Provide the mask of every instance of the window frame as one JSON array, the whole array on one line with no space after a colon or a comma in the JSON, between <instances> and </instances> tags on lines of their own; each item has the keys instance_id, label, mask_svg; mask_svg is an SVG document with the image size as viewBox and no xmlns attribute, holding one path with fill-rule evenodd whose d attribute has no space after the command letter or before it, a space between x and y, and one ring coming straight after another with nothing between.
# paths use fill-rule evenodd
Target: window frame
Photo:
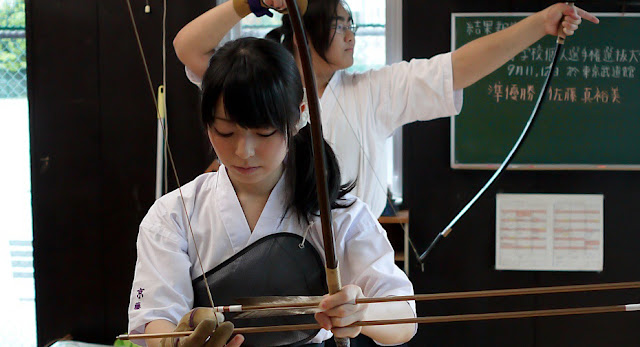
<instances>
[{"instance_id":1,"label":"window frame","mask_svg":"<svg viewBox=\"0 0 640 347\"><path fill-rule=\"evenodd\" d=\"M402 40L403 36L402 27L402 0L386 0L386 21L385 26L386 48L386 64L388 65L399 62L403 60L403 55ZM388 141L387 148L391 148L391 171L388 179L392 196L397 204L403 203L403 146L402 131L403 127L399 127L393 134Z\"/></svg>"}]
</instances>

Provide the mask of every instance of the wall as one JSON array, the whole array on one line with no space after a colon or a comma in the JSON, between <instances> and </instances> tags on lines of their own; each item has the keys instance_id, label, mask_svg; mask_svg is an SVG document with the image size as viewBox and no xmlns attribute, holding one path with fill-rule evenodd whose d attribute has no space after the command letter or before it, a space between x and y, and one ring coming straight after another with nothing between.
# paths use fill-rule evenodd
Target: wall
<instances>
[{"instance_id":1,"label":"wall","mask_svg":"<svg viewBox=\"0 0 640 347\"><path fill-rule=\"evenodd\" d=\"M640 279L639 259L636 246L640 240L638 228L631 220L640 203L639 172L625 172L545 171L541 172L509 171L486 193L438 246L426 261L426 268L423 274L417 265L412 266L411 277L417 293L424 293L630 281ZM605 230L604 271L600 273L494 271L495 245L495 193L581 193L604 194ZM411 237L421 252L483 185L492 173L488 171L452 170L449 166L450 144L450 118L412 124L404 128L405 197L411 210ZM454 346L632 346L639 344L635 324L640 316L636 312L575 317L564 317L430 325L422 325L411 345ZM454 1L440 2L405 0L403 4L404 59L427 57L450 50L450 15L454 12L532 12L545 8L551 1ZM640 297L637 291L621 291L613 293L590 293L512 298L461 300L418 305L419 315L440 315L621 304L637 302ZM580 3L583 8L593 11L619 12L622 8L610 1Z\"/></svg>"},{"instance_id":2,"label":"wall","mask_svg":"<svg viewBox=\"0 0 640 347\"><path fill-rule=\"evenodd\" d=\"M40 345L69 333L78 340L112 343L116 334L126 332L128 299L135 262L135 242L139 223L154 200L156 135L156 112L125 1L71 0L32 0L27 3L28 56L34 227L34 257L38 340ZM188 82L171 46L171 41L181 27L209 7L208 2L200 1L186 6L179 2L170 2L167 35L169 39L167 84L170 142L181 182L189 181L206 168L210 158L207 143L197 115L197 88ZM144 2L131 0L155 91L162 79L161 36L162 0L152 0L152 14L143 14ZM171 188L175 181L170 175Z\"/></svg>"}]
</instances>

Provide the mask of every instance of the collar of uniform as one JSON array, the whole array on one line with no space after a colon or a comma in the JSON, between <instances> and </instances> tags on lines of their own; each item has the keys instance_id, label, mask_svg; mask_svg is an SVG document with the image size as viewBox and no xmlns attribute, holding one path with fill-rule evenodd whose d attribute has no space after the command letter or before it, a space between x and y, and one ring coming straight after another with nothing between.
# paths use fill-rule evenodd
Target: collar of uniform
<instances>
[{"instance_id":1,"label":"collar of uniform","mask_svg":"<svg viewBox=\"0 0 640 347\"><path fill-rule=\"evenodd\" d=\"M252 243L264 237L277 232L283 218L287 202L287 196L285 188L285 180L286 170L285 170L271 192L258 221L249 239L249 243Z\"/></svg>"},{"instance_id":2,"label":"collar of uniform","mask_svg":"<svg viewBox=\"0 0 640 347\"><path fill-rule=\"evenodd\" d=\"M225 167L221 165L218 170L218 181L215 193L216 204L220 217L224 224L225 230L230 240L234 253L238 252L245 247L251 234L251 232L236 194Z\"/></svg>"},{"instance_id":3,"label":"collar of uniform","mask_svg":"<svg viewBox=\"0 0 640 347\"><path fill-rule=\"evenodd\" d=\"M238 252L250 244L263 237L271 234L275 232L283 215L286 202L286 195L284 189L284 173L280 178L273 190L272 190L253 232L250 229L239 201L224 165L221 165L218 171L219 177L218 186L216 190L216 204L227 233L232 245L234 252Z\"/></svg>"}]
</instances>

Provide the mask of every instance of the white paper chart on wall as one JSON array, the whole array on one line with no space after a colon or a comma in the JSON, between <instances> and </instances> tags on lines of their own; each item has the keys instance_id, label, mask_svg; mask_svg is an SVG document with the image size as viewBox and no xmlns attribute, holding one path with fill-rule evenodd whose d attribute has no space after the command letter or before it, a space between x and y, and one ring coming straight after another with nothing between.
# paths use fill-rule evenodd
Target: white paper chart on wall
<instances>
[{"instance_id":1,"label":"white paper chart on wall","mask_svg":"<svg viewBox=\"0 0 640 347\"><path fill-rule=\"evenodd\" d=\"M578 271L602 271L603 267L604 232L603 227L603 196L582 194L498 194L496 198L496 270Z\"/></svg>"}]
</instances>

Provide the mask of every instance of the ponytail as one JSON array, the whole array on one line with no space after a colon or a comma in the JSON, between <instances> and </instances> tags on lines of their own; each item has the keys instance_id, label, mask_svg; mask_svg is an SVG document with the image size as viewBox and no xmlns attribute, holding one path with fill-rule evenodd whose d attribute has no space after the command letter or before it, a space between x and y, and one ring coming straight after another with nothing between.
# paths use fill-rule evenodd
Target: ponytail
<instances>
[{"instance_id":1,"label":"ponytail","mask_svg":"<svg viewBox=\"0 0 640 347\"><path fill-rule=\"evenodd\" d=\"M265 38L274 41L278 43L282 43L282 36L284 35L282 26L281 26L272 30L265 35Z\"/></svg>"},{"instance_id":2,"label":"ponytail","mask_svg":"<svg viewBox=\"0 0 640 347\"><path fill-rule=\"evenodd\" d=\"M319 214L319 206L315 173L315 168L312 145L311 126L307 125L301 129L296 135L292 137L289 146L289 152L286 161L287 170L285 179L290 191L290 206L299 217L308 223L311 216ZM341 175L337 159L330 145L323 139L326 163L326 174L330 205L331 209L350 207L354 201L346 201L343 197L354 188L356 182L350 182L341 186Z\"/></svg>"},{"instance_id":3,"label":"ponytail","mask_svg":"<svg viewBox=\"0 0 640 347\"><path fill-rule=\"evenodd\" d=\"M293 31L292 26L290 22L290 18L288 14L282 15L282 25L270 31L265 37L267 39L272 40L283 45L290 53L294 54L293 43Z\"/></svg>"}]
</instances>

